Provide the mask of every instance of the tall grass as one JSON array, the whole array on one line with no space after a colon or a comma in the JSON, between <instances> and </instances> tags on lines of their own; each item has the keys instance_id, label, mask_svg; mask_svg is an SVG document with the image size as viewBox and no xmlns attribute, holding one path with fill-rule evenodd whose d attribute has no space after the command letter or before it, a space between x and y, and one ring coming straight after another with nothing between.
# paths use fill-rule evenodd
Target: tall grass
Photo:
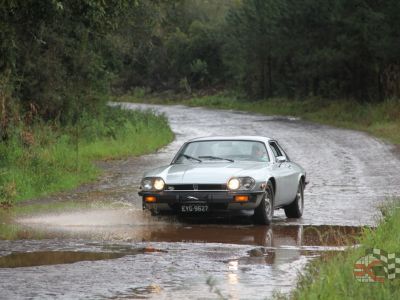
<instances>
[{"instance_id":1,"label":"tall grass","mask_svg":"<svg viewBox=\"0 0 400 300\"><path fill-rule=\"evenodd\" d=\"M7 205L17 201L45 195L58 191L73 188L81 183L90 181L98 177L99 171L93 164L93 160L118 158L130 155L140 155L157 149L173 140L173 135L164 116L156 115L150 111L128 111L117 108L107 108L96 116L83 113L75 123L64 126L56 123L50 124L37 120L32 125L15 128L7 140L0 143L0 203Z\"/></svg>"}]
</instances>

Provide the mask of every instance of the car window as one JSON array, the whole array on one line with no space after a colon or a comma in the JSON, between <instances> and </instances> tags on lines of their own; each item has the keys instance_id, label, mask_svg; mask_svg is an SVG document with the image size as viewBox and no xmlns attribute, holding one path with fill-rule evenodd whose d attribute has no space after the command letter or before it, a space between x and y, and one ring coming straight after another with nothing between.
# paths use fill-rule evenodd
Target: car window
<instances>
[{"instance_id":1,"label":"car window","mask_svg":"<svg viewBox=\"0 0 400 300\"><path fill-rule=\"evenodd\" d=\"M289 160L290 162L290 159L286 152L285 152L281 146L277 143L276 144L278 147L283 156L285 156L288 162Z\"/></svg>"},{"instance_id":2,"label":"car window","mask_svg":"<svg viewBox=\"0 0 400 300\"><path fill-rule=\"evenodd\" d=\"M271 149L275 157L282 156L282 153L279 148L275 142L270 142Z\"/></svg>"},{"instance_id":3,"label":"car window","mask_svg":"<svg viewBox=\"0 0 400 300\"><path fill-rule=\"evenodd\" d=\"M221 158L237 161L261 161L270 162L267 150L264 143L258 141L234 140L213 140L211 141L201 141L188 143L180 152L174 162L177 163L182 163L197 162L192 158L197 158L207 162L211 161L214 162L223 161Z\"/></svg>"}]
</instances>

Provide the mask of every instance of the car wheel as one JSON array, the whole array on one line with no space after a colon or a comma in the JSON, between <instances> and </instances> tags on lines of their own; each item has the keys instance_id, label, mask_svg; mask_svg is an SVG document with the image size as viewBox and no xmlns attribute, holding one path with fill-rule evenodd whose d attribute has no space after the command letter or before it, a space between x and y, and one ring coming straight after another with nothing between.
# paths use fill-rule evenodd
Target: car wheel
<instances>
[{"instance_id":1,"label":"car wheel","mask_svg":"<svg viewBox=\"0 0 400 300\"><path fill-rule=\"evenodd\" d=\"M253 218L254 218L255 223L264 225L268 225L271 224L273 216L274 210L274 193L272 183L269 181L267 184L266 191L264 196L258 207L255 209Z\"/></svg>"},{"instance_id":2,"label":"car wheel","mask_svg":"<svg viewBox=\"0 0 400 300\"><path fill-rule=\"evenodd\" d=\"M297 192L296 197L292 203L285 207L284 208L285 213L288 218L299 218L301 217L303 213L304 203L304 185L302 181L300 181L298 185L298 189Z\"/></svg>"}]
</instances>

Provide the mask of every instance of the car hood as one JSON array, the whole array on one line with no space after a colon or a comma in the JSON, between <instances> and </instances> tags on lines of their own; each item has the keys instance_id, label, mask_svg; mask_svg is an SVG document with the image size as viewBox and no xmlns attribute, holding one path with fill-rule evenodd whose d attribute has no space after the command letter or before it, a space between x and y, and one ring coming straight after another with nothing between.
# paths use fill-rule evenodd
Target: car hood
<instances>
[{"instance_id":1,"label":"car hood","mask_svg":"<svg viewBox=\"0 0 400 300\"><path fill-rule=\"evenodd\" d=\"M237 176L251 176L257 180L257 177L265 178L265 174L270 163L262 162L233 162L235 163L227 162L202 162L204 163L182 164L176 164L163 167L150 171L145 174L146 177L162 177L167 184L188 184L192 183L205 184L223 184L227 182L229 178Z\"/></svg>"}]
</instances>

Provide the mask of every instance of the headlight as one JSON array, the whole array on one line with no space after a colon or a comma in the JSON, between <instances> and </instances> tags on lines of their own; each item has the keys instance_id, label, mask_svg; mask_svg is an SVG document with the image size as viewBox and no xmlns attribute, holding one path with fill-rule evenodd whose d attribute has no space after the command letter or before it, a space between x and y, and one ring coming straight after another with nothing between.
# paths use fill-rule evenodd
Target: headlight
<instances>
[{"instance_id":1,"label":"headlight","mask_svg":"<svg viewBox=\"0 0 400 300\"><path fill-rule=\"evenodd\" d=\"M158 178L157 177L154 181L154 184L153 185L155 189L161 191L159 190L163 190L165 183L163 180L164 179Z\"/></svg>"},{"instance_id":2,"label":"headlight","mask_svg":"<svg viewBox=\"0 0 400 300\"><path fill-rule=\"evenodd\" d=\"M253 188L255 184L255 180L253 178L249 177L245 177L241 178L241 187L246 190L249 190Z\"/></svg>"},{"instance_id":3,"label":"headlight","mask_svg":"<svg viewBox=\"0 0 400 300\"><path fill-rule=\"evenodd\" d=\"M142 182L142 189L145 190L151 190L153 186L152 181L151 179L144 179Z\"/></svg>"},{"instance_id":4,"label":"headlight","mask_svg":"<svg viewBox=\"0 0 400 300\"><path fill-rule=\"evenodd\" d=\"M231 190L235 190L239 189L240 185L240 180L237 178L233 178L229 180L228 184L228 188Z\"/></svg>"},{"instance_id":5,"label":"headlight","mask_svg":"<svg viewBox=\"0 0 400 300\"><path fill-rule=\"evenodd\" d=\"M251 190L255 185L255 181L253 178L249 177L240 177L236 178L233 178L228 181L227 187L231 190Z\"/></svg>"},{"instance_id":6,"label":"headlight","mask_svg":"<svg viewBox=\"0 0 400 300\"><path fill-rule=\"evenodd\" d=\"M147 191L155 190L160 191L164 189L165 183L163 179L161 178L144 178L141 184L142 190Z\"/></svg>"}]
</instances>

